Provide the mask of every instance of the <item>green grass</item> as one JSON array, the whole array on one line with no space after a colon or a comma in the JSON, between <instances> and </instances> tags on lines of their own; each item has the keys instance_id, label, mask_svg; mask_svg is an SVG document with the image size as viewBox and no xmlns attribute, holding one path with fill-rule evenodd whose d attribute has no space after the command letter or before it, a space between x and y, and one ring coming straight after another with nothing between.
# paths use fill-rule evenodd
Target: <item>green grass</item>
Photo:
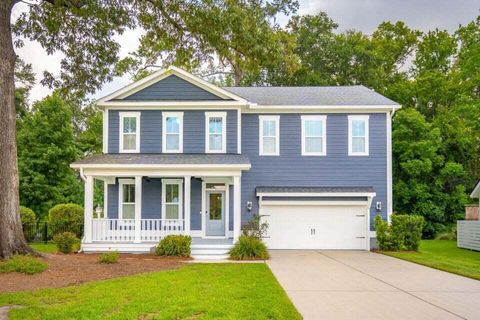
<instances>
[{"instance_id":1,"label":"green grass","mask_svg":"<svg viewBox=\"0 0 480 320\"><path fill-rule=\"evenodd\" d=\"M5 273L16 272L28 274L33 274L37 273L42 272L47 269L48 265L44 262L37 258L29 256L16 255L11 258L5 261L0 261L0 273Z\"/></svg>"},{"instance_id":2,"label":"green grass","mask_svg":"<svg viewBox=\"0 0 480 320\"><path fill-rule=\"evenodd\" d=\"M36 251L43 253L57 253L58 251L57 247L55 243L46 243L48 244L42 243L29 243L30 246Z\"/></svg>"},{"instance_id":3,"label":"green grass","mask_svg":"<svg viewBox=\"0 0 480 320\"><path fill-rule=\"evenodd\" d=\"M446 240L422 240L420 245L419 252L383 252L384 254L413 262L441 270L480 280L480 252L457 248L456 241Z\"/></svg>"},{"instance_id":4,"label":"green grass","mask_svg":"<svg viewBox=\"0 0 480 320\"><path fill-rule=\"evenodd\" d=\"M266 264L190 264L177 269L88 283L83 285L57 289L43 289L38 291L0 295L0 306L13 304L26 306L23 308L10 310L10 319L216 319L302 319L276 280Z\"/></svg>"}]
</instances>

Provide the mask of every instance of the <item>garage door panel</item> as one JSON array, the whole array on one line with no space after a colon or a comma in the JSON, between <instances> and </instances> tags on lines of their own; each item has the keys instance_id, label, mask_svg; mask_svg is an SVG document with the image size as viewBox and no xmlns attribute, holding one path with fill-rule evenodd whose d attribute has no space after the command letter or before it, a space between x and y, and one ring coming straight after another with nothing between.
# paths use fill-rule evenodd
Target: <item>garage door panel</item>
<instances>
[{"instance_id":1,"label":"garage door panel","mask_svg":"<svg viewBox=\"0 0 480 320\"><path fill-rule=\"evenodd\" d=\"M272 249L366 249L366 208L361 206L321 206L317 205L313 206L274 206L264 205L262 208L262 219L269 224L265 241L268 247Z\"/></svg>"}]
</instances>

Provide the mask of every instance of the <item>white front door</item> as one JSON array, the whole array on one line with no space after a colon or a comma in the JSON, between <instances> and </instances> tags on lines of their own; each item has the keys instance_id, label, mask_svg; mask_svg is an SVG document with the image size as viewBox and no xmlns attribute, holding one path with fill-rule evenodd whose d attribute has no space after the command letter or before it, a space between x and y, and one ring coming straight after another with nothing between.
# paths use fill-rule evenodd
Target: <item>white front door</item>
<instances>
[{"instance_id":1,"label":"white front door","mask_svg":"<svg viewBox=\"0 0 480 320\"><path fill-rule=\"evenodd\" d=\"M225 191L206 191L206 236L225 236Z\"/></svg>"}]
</instances>

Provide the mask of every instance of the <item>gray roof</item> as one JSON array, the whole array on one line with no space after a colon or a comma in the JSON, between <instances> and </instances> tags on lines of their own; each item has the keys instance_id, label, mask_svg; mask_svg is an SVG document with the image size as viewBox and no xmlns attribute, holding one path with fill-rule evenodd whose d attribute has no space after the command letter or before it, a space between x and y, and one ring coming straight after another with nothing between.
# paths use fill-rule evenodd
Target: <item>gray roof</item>
<instances>
[{"instance_id":1,"label":"gray roof","mask_svg":"<svg viewBox=\"0 0 480 320\"><path fill-rule=\"evenodd\" d=\"M345 187L331 186L307 186L303 187L295 186L280 186L282 187L274 186L256 186L256 193L371 193L375 192L373 187L359 186L349 186Z\"/></svg>"},{"instance_id":2,"label":"gray roof","mask_svg":"<svg viewBox=\"0 0 480 320\"><path fill-rule=\"evenodd\" d=\"M128 154L122 153L124 154L108 154L94 155L78 161L74 162L73 165L92 164L108 164L129 165L133 164L144 165L144 164L151 165L198 165L211 164L226 165L230 164L235 165L249 165L250 161L246 156L237 154Z\"/></svg>"},{"instance_id":3,"label":"gray roof","mask_svg":"<svg viewBox=\"0 0 480 320\"><path fill-rule=\"evenodd\" d=\"M241 97L251 102L260 105L290 105L315 106L315 105L342 106L388 105L397 106L397 103L364 86L337 86L295 87L224 87L222 88Z\"/></svg>"}]
</instances>

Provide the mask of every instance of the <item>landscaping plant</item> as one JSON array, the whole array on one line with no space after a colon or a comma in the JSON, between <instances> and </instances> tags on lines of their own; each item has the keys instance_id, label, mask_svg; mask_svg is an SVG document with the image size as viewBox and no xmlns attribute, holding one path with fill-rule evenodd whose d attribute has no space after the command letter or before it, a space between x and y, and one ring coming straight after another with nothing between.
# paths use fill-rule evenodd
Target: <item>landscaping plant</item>
<instances>
[{"instance_id":1,"label":"landscaping plant","mask_svg":"<svg viewBox=\"0 0 480 320\"><path fill-rule=\"evenodd\" d=\"M70 232L66 232L60 233L56 235L55 235L53 239L56 244L59 251L65 254L71 253L74 251L78 251L79 247L80 241L76 236L74 233Z\"/></svg>"},{"instance_id":2,"label":"landscaping plant","mask_svg":"<svg viewBox=\"0 0 480 320\"><path fill-rule=\"evenodd\" d=\"M260 260L264 260L269 258L269 254L266 246L260 238L254 236L250 236L242 235L229 252L230 258L234 260L254 260L258 259Z\"/></svg>"},{"instance_id":3,"label":"landscaping plant","mask_svg":"<svg viewBox=\"0 0 480 320\"><path fill-rule=\"evenodd\" d=\"M163 256L172 256L189 257L191 252L191 240L192 240L190 236L180 235L168 235L161 240L155 251L156 255Z\"/></svg>"},{"instance_id":4,"label":"landscaping plant","mask_svg":"<svg viewBox=\"0 0 480 320\"><path fill-rule=\"evenodd\" d=\"M118 251L113 251L109 252L103 253L98 256L98 262L106 264L111 264L118 263L119 255Z\"/></svg>"},{"instance_id":5,"label":"landscaping plant","mask_svg":"<svg viewBox=\"0 0 480 320\"><path fill-rule=\"evenodd\" d=\"M243 235L248 236L252 236L256 237L260 239L261 238L266 234L268 227L268 223L266 222L262 222L259 214L254 214L250 220L245 224L243 225L242 230Z\"/></svg>"},{"instance_id":6,"label":"landscaping plant","mask_svg":"<svg viewBox=\"0 0 480 320\"><path fill-rule=\"evenodd\" d=\"M36 233L36 215L34 211L29 208L22 206L20 206L20 216L23 228L25 238L28 242L34 240Z\"/></svg>"},{"instance_id":7,"label":"landscaping plant","mask_svg":"<svg viewBox=\"0 0 480 320\"><path fill-rule=\"evenodd\" d=\"M390 225L378 215L375 218L375 228L377 236L377 243L380 250L387 251L397 251L401 250L416 251L418 250L422 234L424 223L424 219L422 216L414 215L401 215L395 214L391 217L392 221Z\"/></svg>"},{"instance_id":8,"label":"landscaping plant","mask_svg":"<svg viewBox=\"0 0 480 320\"><path fill-rule=\"evenodd\" d=\"M82 207L76 204L68 203L70 204L59 204L50 209L48 214L49 226L50 234L55 235L55 234L68 231L74 233L77 237L81 237L82 233L83 217L84 211Z\"/></svg>"},{"instance_id":9,"label":"landscaping plant","mask_svg":"<svg viewBox=\"0 0 480 320\"><path fill-rule=\"evenodd\" d=\"M0 261L0 273L17 272L27 274L33 274L42 272L47 269L47 264L39 259L28 255L23 256L21 255L15 255L9 259L4 261Z\"/></svg>"}]
</instances>

